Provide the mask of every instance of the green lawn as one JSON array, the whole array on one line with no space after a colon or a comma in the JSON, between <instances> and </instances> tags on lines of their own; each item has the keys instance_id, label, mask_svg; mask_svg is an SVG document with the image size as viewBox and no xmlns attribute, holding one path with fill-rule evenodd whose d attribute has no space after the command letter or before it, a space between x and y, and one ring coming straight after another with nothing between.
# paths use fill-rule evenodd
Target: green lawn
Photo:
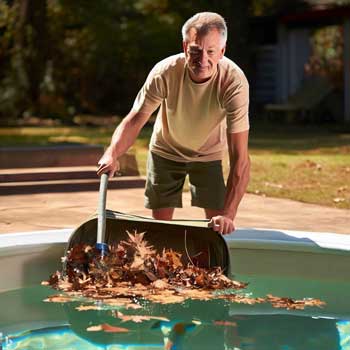
<instances>
[{"instance_id":1,"label":"green lawn","mask_svg":"<svg viewBox=\"0 0 350 350\"><path fill-rule=\"evenodd\" d=\"M305 202L350 209L350 132L340 125L332 129L328 127L279 125L260 124L252 126L250 140L250 151L252 162L251 180L249 186L249 192L262 195L292 199Z\"/></svg>"},{"instance_id":2,"label":"green lawn","mask_svg":"<svg viewBox=\"0 0 350 350\"><path fill-rule=\"evenodd\" d=\"M253 123L251 128L250 143L250 151L252 163L251 181L249 185L248 192L264 196L269 196L285 198L334 207L350 209L350 132L341 126L335 128L311 126L279 125L268 123ZM31 127L21 128L0 128L0 146L37 145L76 143L89 144L102 144L107 145L113 132L113 128L81 127ZM145 166L148 142L151 132L151 127L145 127L131 151L136 154L141 174L145 174ZM224 163L225 172L227 175L227 159Z\"/></svg>"}]
</instances>

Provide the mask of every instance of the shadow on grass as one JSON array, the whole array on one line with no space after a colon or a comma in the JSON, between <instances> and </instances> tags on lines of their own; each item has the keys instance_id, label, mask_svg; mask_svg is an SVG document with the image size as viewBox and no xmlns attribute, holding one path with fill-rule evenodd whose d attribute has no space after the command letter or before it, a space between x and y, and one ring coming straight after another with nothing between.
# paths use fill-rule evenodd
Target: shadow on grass
<instances>
[{"instance_id":1,"label":"shadow on grass","mask_svg":"<svg viewBox=\"0 0 350 350\"><path fill-rule=\"evenodd\" d=\"M277 153L295 154L300 152L311 151L317 151L322 154L324 150L327 153L350 153L350 130L348 126L334 125L324 125L320 126L312 125L302 125L276 124L253 121L251 126L249 146L252 151L267 151Z\"/></svg>"},{"instance_id":2,"label":"shadow on grass","mask_svg":"<svg viewBox=\"0 0 350 350\"><path fill-rule=\"evenodd\" d=\"M314 151L318 153L350 153L350 129L349 125L332 124L314 125L296 125L258 121L252 119L250 133L250 150L254 152L266 152L296 154L301 152ZM5 147L26 145L36 146L74 144L98 144L107 145L114 131L115 125L111 125L107 127L68 127L46 128L36 127L24 128L20 130L17 128L0 128L0 146ZM148 148L149 141L153 130L153 122L147 124L142 130L135 144L136 148Z\"/></svg>"}]
</instances>

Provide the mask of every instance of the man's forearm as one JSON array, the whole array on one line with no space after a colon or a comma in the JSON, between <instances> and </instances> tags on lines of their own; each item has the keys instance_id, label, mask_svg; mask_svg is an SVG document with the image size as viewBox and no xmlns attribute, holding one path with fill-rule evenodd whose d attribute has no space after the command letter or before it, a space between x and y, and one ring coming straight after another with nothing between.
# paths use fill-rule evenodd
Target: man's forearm
<instances>
[{"instance_id":1,"label":"man's forearm","mask_svg":"<svg viewBox=\"0 0 350 350\"><path fill-rule=\"evenodd\" d=\"M126 152L132 146L141 130L144 125L148 119L147 115L130 112L122 121L116 129L112 137L111 142L109 146L106 151L111 154L114 158L118 158Z\"/></svg>"},{"instance_id":2,"label":"man's forearm","mask_svg":"<svg viewBox=\"0 0 350 350\"><path fill-rule=\"evenodd\" d=\"M242 159L236 160L230 164L230 169L229 176L227 181L227 185L225 201L224 208L224 215L234 220L236 216L237 210L242 198L246 191L249 182L250 172L250 160L248 155Z\"/></svg>"}]
</instances>

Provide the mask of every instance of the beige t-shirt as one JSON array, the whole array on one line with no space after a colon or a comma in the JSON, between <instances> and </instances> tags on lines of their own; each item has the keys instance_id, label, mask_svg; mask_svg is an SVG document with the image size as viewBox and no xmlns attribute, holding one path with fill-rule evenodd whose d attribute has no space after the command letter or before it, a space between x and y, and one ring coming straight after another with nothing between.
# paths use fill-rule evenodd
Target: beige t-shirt
<instances>
[{"instance_id":1,"label":"beige t-shirt","mask_svg":"<svg viewBox=\"0 0 350 350\"><path fill-rule=\"evenodd\" d=\"M248 108L249 104L249 86L243 71L233 62L224 56L219 62L217 72L207 81L203 83L196 83L191 80L186 65L184 54L178 54L167 58L155 65L138 94L133 105L133 110L151 114L160 106L150 143L150 150L158 155L171 160L183 162L219 160L223 158L223 153L227 147L226 132L233 133L249 130Z\"/></svg>"}]
</instances>

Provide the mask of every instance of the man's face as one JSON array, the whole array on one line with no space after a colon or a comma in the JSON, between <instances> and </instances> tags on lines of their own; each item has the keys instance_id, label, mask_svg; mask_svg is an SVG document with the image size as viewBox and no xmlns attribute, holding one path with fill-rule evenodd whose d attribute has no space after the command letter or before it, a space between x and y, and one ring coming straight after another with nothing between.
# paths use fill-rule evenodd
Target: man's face
<instances>
[{"instance_id":1,"label":"man's face","mask_svg":"<svg viewBox=\"0 0 350 350\"><path fill-rule=\"evenodd\" d=\"M198 84L209 80L212 75L216 73L218 61L223 57L226 48L222 46L222 37L218 30L214 29L209 31L206 35L199 36L194 28L189 33L189 42L183 42L183 47L191 79Z\"/></svg>"}]
</instances>

